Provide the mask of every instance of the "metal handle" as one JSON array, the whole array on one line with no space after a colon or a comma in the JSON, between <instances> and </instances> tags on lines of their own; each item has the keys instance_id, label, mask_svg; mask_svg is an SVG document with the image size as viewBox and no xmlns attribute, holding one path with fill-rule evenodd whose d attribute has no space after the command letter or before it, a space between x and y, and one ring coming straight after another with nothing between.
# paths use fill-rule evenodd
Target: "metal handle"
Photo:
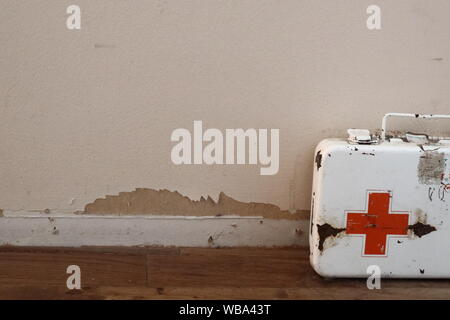
<instances>
[{"instance_id":1,"label":"metal handle","mask_svg":"<svg viewBox=\"0 0 450 320\"><path fill-rule=\"evenodd\" d=\"M386 135L386 131L387 119L390 117L407 117L421 119L450 119L450 115L443 115L423 114L419 114L399 113L389 113L385 114L382 121L381 136L381 141L385 141Z\"/></svg>"}]
</instances>

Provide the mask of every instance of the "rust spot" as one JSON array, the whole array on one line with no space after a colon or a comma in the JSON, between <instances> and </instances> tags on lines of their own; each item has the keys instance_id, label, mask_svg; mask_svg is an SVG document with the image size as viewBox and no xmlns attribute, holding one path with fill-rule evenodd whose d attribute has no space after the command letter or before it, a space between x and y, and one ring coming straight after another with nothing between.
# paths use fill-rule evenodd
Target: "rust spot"
<instances>
[{"instance_id":1,"label":"rust spot","mask_svg":"<svg viewBox=\"0 0 450 320\"><path fill-rule=\"evenodd\" d=\"M322 225L317 225L318 232L319 236L319 244L318 249L323 252L323 246L326 239L331 236L334 237L340 233L346 230L345 228L336 228L327 223L326 223Z\"/></svg>"},{"instance_id":2,"label":"rust spot","mask_svg":"<svg viewBox=\"0 0 450 320\"><path fill-rule=\"evenodd\" d=\"M109 195L104 198L100 198L91 203L86 205L82 214L110 214L137 215L141 214L156 215L204 216L216 216L218 217L228 215L251 216L261 216L265 218L297 220L307 218L310 212L298 210L295 214L287 210L281 210L278 206L266 203L246 202L242 202L234 199L221 192L216 203L211 197L203 198L197 201L182 195L176 191L147 189L143 188L139 188L131 192L122 192L114 196Z\"/></svg>"},{"instance_id":3,"label":"rust spot","mask_svg":"<svg viewBox=\"0 0 450 320\"><path fill-rule=\"evenodd\" d=\"M321 151L318 151L315 158L315 161L317 169L318 171L321 168L322 164L322 156Z\"/></svg>"},{"instance_id":4,"label":"rust spot","mask_svg":"<svg viewBox=\"0 0 450 320\"><path fill-rule=\"evenodd\" d=\"M3 213L3 209L0 209L0 217L4 217Z\"/></svg>"},{"instance_id":5,"label":"rust spot","mask_svg":"<svg viewBox=\"0 0 450 320\"><path fill-rule=\"evenodd\" d=\"M428 234L434 231L436 231L436 228L435 227L421 222L418 222L413 225L408 226L408 228L410 231L411 229L413 233L420 238L423 236Z\"/></svg>"}]
</instances>

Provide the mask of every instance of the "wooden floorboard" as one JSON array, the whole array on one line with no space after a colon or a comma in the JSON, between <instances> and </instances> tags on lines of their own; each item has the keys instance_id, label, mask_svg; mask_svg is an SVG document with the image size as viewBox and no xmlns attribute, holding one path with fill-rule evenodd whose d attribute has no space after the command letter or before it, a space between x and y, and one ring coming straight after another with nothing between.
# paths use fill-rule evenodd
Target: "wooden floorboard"
<instances>
[{"instance_id":1,"label":"wooden floorboard","mask_svg":"<svg viewBox=\"0 0 450 320\"><path fill-rule=\"evenodd\" d=\"M223 248L219 249L197 248L80 248L76 249L58 248L27 248L1 247L0 252L0 299L450 299L450 280L382 280L382 290L368 290L364 279L324 279L317 275L309 265L309 251L304 248ZM66 267L73 264L80 266L82 290L69 291L66 287Z\"/></svg>"}]
</instances>

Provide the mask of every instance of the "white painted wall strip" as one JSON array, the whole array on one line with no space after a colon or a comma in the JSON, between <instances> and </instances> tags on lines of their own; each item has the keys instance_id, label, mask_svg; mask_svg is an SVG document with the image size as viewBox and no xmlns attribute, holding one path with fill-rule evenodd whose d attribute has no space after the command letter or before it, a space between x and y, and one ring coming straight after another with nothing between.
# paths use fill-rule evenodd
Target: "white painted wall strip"
<instances>
[{"instance_id":1,"label":"white painted wall strip","mask_svg":"<svg viewBox=\"0 0 450 320\"><path fill-rule=\"evenodd\" d=\"M194 246L198 247L219 246L289 246L294 245L307 246L308 220L283 220L267 219L256 217L234 217L230 216L214 217L168 216L122 216L84 215L57 213L45 214L40 213L12 212L6 212L0 219L0 245L31 246L61 246L68 247L91 246Z\"/></svg>"}]
</instances>

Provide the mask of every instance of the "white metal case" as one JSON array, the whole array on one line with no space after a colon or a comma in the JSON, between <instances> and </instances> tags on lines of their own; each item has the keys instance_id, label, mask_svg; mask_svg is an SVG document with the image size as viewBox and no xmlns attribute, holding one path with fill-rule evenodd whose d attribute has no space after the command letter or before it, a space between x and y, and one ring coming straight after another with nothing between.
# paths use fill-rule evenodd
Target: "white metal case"
<instances>
[{"instance_id":1,"label":"white metal case","mask_svg":"<svg viewBox=\"0 0 450 320\"><path fill-rule=\"evenodd\" d=\"M316 149L315 156L310 233L311 264L320 275L328 277L368 277L367 268L372 265L379 265L382 277L411 278L450 278L450 214L449 210L450 192L450 141L441 137L431 138L425 135L410 134L400 138L385 139L386 129L386 119L390 116L407 116L421 118L450 117L441 116L402 114L387 114L383 121L381 139L375 139L365 130L349 130L350 140L338 139L327 139L320 142Z\"/></svg>"}]
</instances>

